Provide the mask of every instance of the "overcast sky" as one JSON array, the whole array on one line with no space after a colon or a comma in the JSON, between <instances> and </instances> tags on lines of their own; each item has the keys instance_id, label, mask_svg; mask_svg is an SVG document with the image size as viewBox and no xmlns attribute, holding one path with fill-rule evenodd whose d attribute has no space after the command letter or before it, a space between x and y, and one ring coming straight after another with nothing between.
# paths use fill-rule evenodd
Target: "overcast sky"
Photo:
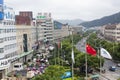
<instances>
[{"instance_id":1,"label":"overcast sky","mask_svg":"<svg viewBox=\"0 0 120 80\"><path fill-rule=\"evenodd\" d=\"M19 11L33 11L35 16L38 12L51 12L52 14L53 19L77 19L88 20L86 21L91 20L101 18L101 17L110 15L115 13L120 12L120 0L4 0L5 4L10 5L8 6L12 7L15 11L17 15Z\"/></svg>"}]
</instances>

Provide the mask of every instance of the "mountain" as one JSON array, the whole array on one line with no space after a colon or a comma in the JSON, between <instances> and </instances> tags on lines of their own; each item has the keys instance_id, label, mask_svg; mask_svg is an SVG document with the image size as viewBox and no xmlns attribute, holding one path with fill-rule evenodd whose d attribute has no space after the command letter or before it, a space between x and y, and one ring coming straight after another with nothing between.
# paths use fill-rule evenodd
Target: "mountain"
<instances>
[{"instance_id":1,"label":"mountain","mask_svg":"<svg viewBox=\"0 0 120 80\"><path fill-rule=\"evenodd\" d=\"M68 23L69 25L76 26L80 24L80 23L84 21L80 19L77 19L73 20L56 20L64 24Z\"/></svg>"},{"instance_id":2,"label":"mountain","mask_svg":"<svg viewBox=\"0 0 120 80\"><path fill-rule=\"evenodd\" d=\"M78 25L81 25L85 27L91 27L98 26L102 26L106 24L110 24L109 23L111 24L120 23L120 12L109 16L106 16L100 19L98 19L91 21L81 23Z\"/></svg>"}]
</instances>

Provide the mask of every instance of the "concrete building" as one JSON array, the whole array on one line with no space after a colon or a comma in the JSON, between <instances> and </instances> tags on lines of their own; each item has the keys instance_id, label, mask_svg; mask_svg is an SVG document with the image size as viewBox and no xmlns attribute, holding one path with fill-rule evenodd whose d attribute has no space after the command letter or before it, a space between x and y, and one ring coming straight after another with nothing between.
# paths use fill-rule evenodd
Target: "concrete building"
<instances>
[{"instance_id":1,"label":"concrete building","mask_svg":"<svg viewBox=\"0 0 120 80\"><path fill-rule=\"evenodd\" d=\"M60 40L61 38L62 40L62 33L61 35L62 31L63 24L57 21L53 21L54 25L54 29L53 34L54 40L55 42Z\"/></svg>"},{"instance_id":2,"label":"concrete building","mask_svg":"<svg viewBox=\"0 0 120 80\"><path fill-rule=\"evenodd\" d=\"M19 14L21 16L27 17L26 16L30 18L32 21L33 17L33 12L31 11L20 11Z\"/></svg>"},{"instance_id":3,"label":"concrete building","mask_svg":"<svg viewBox=\"0 0 120 80\"><path fill-rule=\"evenodd\" d=\"M11 66L11 61L15 60L18 56L17 49L18 51L17 45L16 34L15 19L15 14L13 9L12 8L5 5L3 5L3 0L1 0L0 3L0 5L4 6L2 8L2 10L0 10L0 55L1 53L0 58L0 79L5 78L5 77L9 71L10 72L12 70L10 66Z\"/></svg>"},{"instance_id":4,"label":"concrete building","mask_svg":"<svg viewBox=\"0 0 120 80\"><path fill-rule=\"evenodd\" d=\"M109 40L112 41L120 42L120 24L110 24L105 26L104 37Z\"/></svg>"},{"instance_id":5,"label":"concrete building","mask_svg":"<svg viewBox=\"0 0 120 80\"><path fill-rule=\"evenodd\" d=\"M46 41L51 42L53 41L53 24L51 16L51 13L38 13L36 19L37 28L39 29L37 29L38 35L38 41L43 41L43 39L46 43Z\"/></svg>"},{"instance_id":6,"label":"concrete building","mask_svg":"<svg viewBox=\"0 0 120 80\"><path fill-rule=\"evenodd\" d=\"M22 56L18 57L20 58L19 61L21 62L25 62L29 59L31 59L32 55L31 52L32 54L31 50L32 52L32 47L34 46L35 42L33 41L36 41L35 36L36 38L35 34L36 36L36 29L34 25L33 24L32 16L31 15L32 15L31 12L24 12L20 12L20 14L24 13L22 14L24 15L16 15L15 20L16 18L16 23L17 35L17 39L18 53ZM29 55L30 53L31 55ZM29 15L30 14L30 17Z\"/></svg>"},{"instance_id":7,"label":"concrete building","mask_svg":"<svg viewBox=\"0 0 120 80\"><path fill-rule=\"evenodd\" d=\"M78 34L82 33L83 27L79 26L74 27L76 26L72 27L74 32L74 34Z\"/></svg>"},{"instance_id":8,"label":"concrete building","mask_svg":"<svg viewBox=\"0 0 120 80\"><path fill-rule=\"evenodd\" d=\"M65 23L62 27L62 32L61 30L62 34L61 32L62 38L67 37L67 36L72 35L72 31L73 31L72 27L66 24Z\"/></svg>"},{"instance_id":9,"label":"concrete building","mask_svg":"<svg viewBox=\"0 0 120 80\"><path fill-rule=\"evenodd\" d=\"M72 31L74 31L72 27L66 24L63 24L57 21L54 21L54 29L53 33L54 41L57 42L62 39L70 35L72 35Z\"/></svg>"}]
</instances>

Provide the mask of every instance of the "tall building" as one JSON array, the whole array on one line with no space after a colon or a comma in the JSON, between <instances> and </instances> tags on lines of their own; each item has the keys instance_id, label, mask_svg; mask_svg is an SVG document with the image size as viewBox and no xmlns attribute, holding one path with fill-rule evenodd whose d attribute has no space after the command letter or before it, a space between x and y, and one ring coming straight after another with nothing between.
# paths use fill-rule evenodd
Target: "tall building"
<instances>
[{"instance_id":1,"label":"tall building","mask_svg":"<svg viewBox=\"0 0 120 80\"><path fill-rule=\"evenodd\" d=\"M72 27L67 24L64 24L62 27L62 34L61 32L62 38L67 37L67 36L72 35L72 31L73 31Z\"/></svg>"},{"instance_id":2,"label":"tall building","mask_svg":"<svg viewBox=\"0 0 120 80\"><path fill-rule=\"evenodd\" d=\"M18 51L17 45L16 34L15 19L15 15L14 10L10 7L3 5L3 1L2 0L0 0L0 6L1 4L2 6L2 10L0 10L0 79L4 78L7 73L11 71L10 62L8 61L12 61L10 60L14 59L18 57L17 49ZM2 4L1 2L2 1ZM3 13L5 14L2 14Z\"/></svg>"},{"instance_id":3,"label":"tall building","mask_svg":"<svg viewBox=\"0 0 120 80\"><path fill-rule=\"evenodd\" d=\"M37 33L38 31L38 40L42 40L50 42L53 41L53 21L52 23L51 13L38 13L36 19L36 23L38 28Z\"/></svg>"},{"instance_id":4,"label":"tall building","mask_svg":"<svg viewBox=\"0 0 120 80\"><path fill-rule=\"evenodd\" d=\"M35 30L34 26L32 24L33 20L32 19L32 15L31 11L30 13L26 11L27 12L20 12L20 14L15 16L16 23L17 35L17 41L18 53L22 55L19 60L21 62L26 62L29 58L30 60L32 56L31 52L32 54L31 50L32 52L32 47L35 42L33 42L35 38L33 40L33 34L35 37L36 31L33 32L32 30L34 29Z\"/></svg>"}]
</instances>

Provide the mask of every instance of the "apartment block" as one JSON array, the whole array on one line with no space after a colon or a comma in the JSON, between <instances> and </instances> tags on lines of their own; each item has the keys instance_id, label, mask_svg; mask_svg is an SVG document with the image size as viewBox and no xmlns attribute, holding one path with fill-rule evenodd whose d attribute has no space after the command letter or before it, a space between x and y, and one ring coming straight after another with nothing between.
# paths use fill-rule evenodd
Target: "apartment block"
<instances>
[{"instance_id":1,"label":"apartment block","mask_svg":"<svg viewBox=\"0 0 120 80\"><path fill-rule=\"evenodd\" d=\"M120 42L120 24L109 24L105 26L104 37L109 40L112 41Z\"/></svg>"},{"instance_id":2,"label":"apartment block","mask_svg":"<svg viewBox=\"0 0 120 80\"><path fill-rule=\"evenodd\" d=\"M38 13L36 19L37 28L39 29L37 29L38 35L38 40L41 40L39 41L44 40L46 43L46 41L51 42L53 41L53 22L51 17L51 13Z\"/></svg>"}]
</instances>

